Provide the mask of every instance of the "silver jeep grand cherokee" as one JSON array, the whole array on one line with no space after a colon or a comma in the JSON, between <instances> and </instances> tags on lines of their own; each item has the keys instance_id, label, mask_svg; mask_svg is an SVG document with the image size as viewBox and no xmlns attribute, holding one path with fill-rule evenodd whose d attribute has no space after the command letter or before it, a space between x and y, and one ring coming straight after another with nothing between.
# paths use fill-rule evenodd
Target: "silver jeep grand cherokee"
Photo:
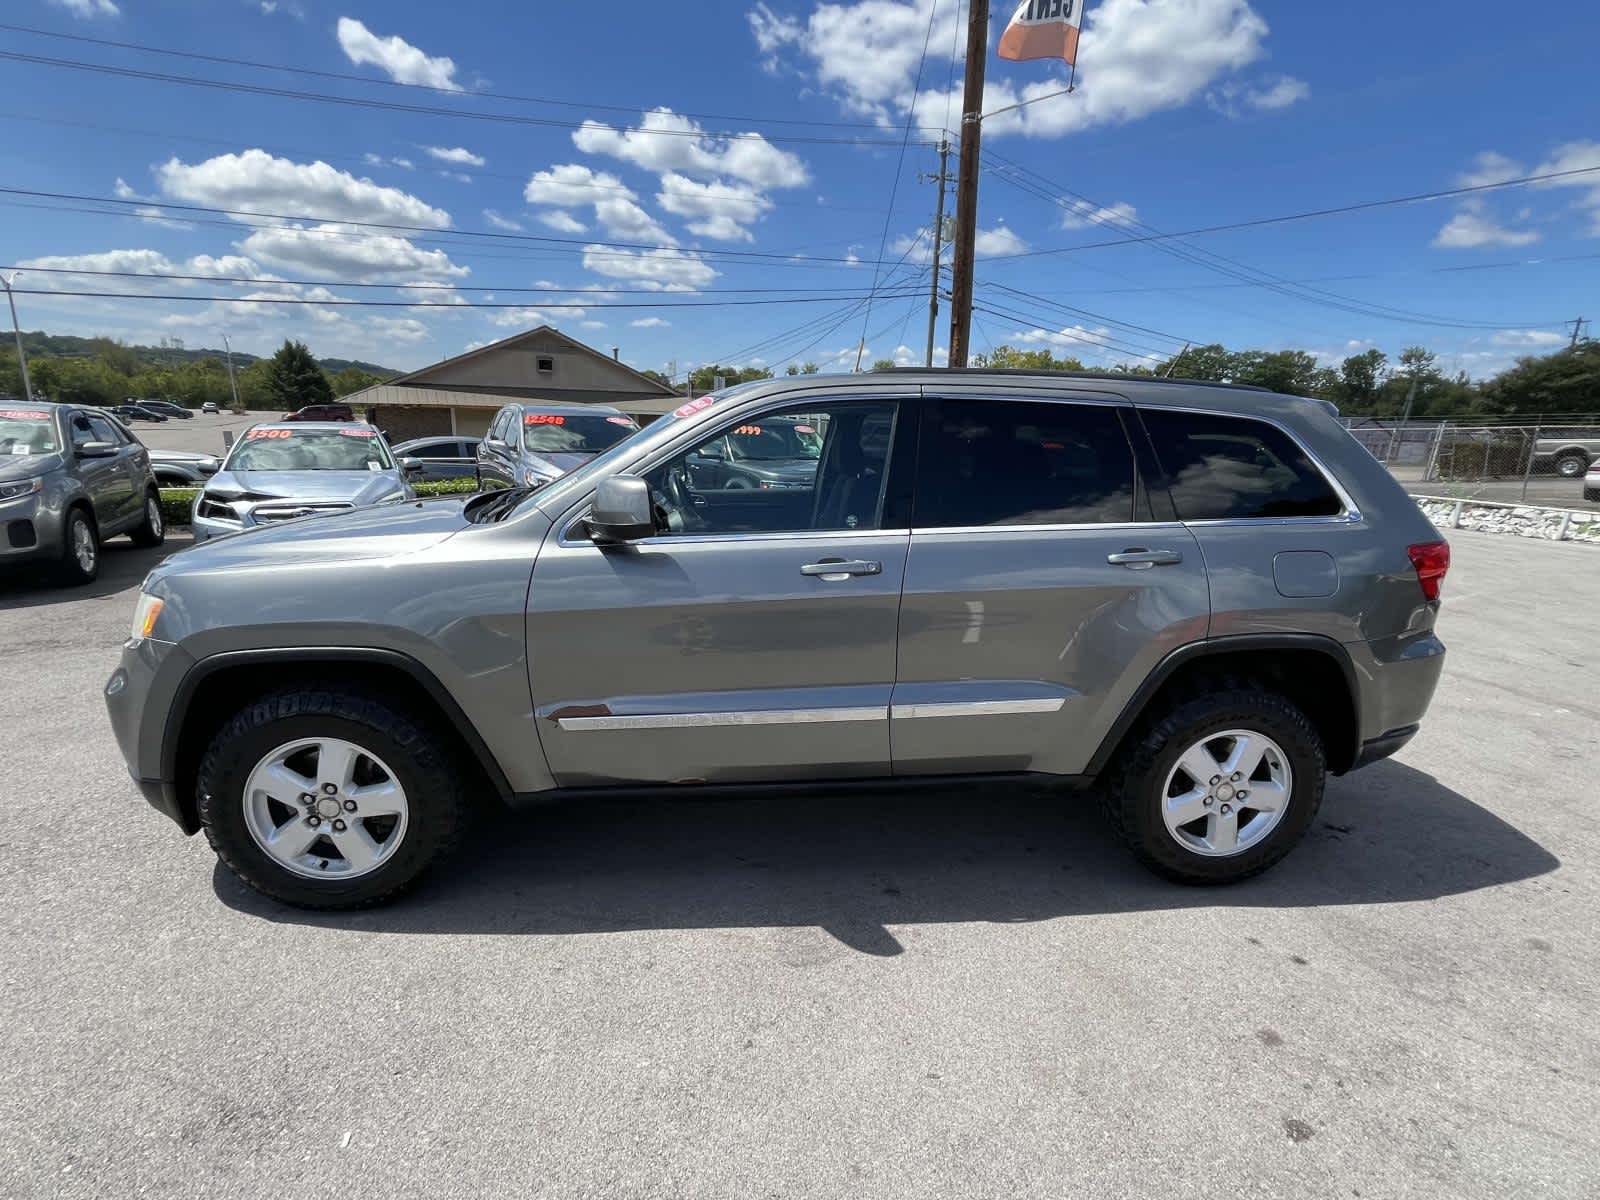
<instances>
[{"instance_id":1,"label":"silver jeep grand cherokee","mask_svg":"<svg viewBox=\"0 0 1600 1200\"><path fill-rule=\"evenodd\" d=\"M1131 851L1162 875L1191 884L1233 881L1268 868L1302 838L1322 800L1324 779L1392 754L1416 732L1444 663L1434 626L1449 549L1392 477L1315 401L1229 387L1141 379L975 371L915 371L759 382L695 400L553 484L348 512L218 541L172 557L146 579L122 661L104 690L120 746L145 797L189 834L204 829L218 856L254 888L295 905L329 908L378 903L407 886L454 843L471 804L630 789L944 780L1032 777L1093 789ZM767 422L793 422L814 432L816 469L795 488L711 487L691 465L722 438Z\"/></svg>"}]
</instances>

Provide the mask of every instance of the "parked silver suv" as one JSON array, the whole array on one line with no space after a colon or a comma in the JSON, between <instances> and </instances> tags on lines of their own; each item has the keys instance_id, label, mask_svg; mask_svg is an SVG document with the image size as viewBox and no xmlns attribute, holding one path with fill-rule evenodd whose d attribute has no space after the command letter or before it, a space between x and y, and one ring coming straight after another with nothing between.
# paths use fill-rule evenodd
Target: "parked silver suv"
<instances>
[{"instance_id":1,"label":"parked silver suv","mask_svg":"<svg viewBox=\"0 0 1600 1200\"><path fill-rule=\"evenodd\" d=\"M620 789L970 780L975 803L997 778L1036 777L1098 791L1121 838L1153 869L1187 883L1235 881L1276 863L1312 824L1325 779L1391 754L1416 732L1444 663L1434 626L1449 549L1403 490L1319 402L1242 389L1123 377L916 371L765 381L696 400L548 485L363 510L216 542L172 557L148 577L107 701L118 740L144 796L188 833L204 830L221 859L256 889L297 905L337 908L380 902L410 883L455 841L468 805L490 797L513 804ZM690 464L739 429L773 423L804 426L817 439L815 469L783 488L707 487Z\"/></svg>"},{"instance_id":2,"label":"parked silver suv","mask_svg":"<svg viewBox=\"0 0 1600 1200\"><path fill-rule=\"evenodd\" d=\"M157 485L147 449L117 420L100 409L48 403L0 400L0 567L40 561L51 563L62 582L81 585L97 578L102 541L125 532L139 546L157 546L164 540L164 526Z\"/></svg>"}]
</instances>

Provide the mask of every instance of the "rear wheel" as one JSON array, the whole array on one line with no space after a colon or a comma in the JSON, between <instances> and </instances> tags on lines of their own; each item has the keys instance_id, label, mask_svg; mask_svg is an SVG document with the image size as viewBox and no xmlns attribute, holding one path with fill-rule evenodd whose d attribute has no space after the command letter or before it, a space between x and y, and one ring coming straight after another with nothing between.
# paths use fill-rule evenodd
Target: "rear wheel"
<instances>
[{"instance_id":1,"label":"rear wheel","mask_svg":"<svg viewBox=\"0 0 1600 1200\"><path fill-rule=\"evenodd\" d=\"M1582 476L1588 469L1588 458L1582 454L1574 453L1561 456L1555 461L1555 467L1557 474L1564 478L1576 478Z\"/></svg>"},{"instance_id":2,"label":"rear wheel","mask_svg":"<svg viewBox=\"0 0 1600 1200\"><path fill-rule=\"evenodd\" d=\"M206 836L220 859L254 890L291 905L319 909L355 908L383 903L410 886L459 839L464 805L449 747L426 718L362 691L308 687L276 691L246 706L224 725L206 752L200 768L198 810Z\"/></svg>"},{"instance_id":3,"label":"rear wheel","mask_svg":"<svg viewBox=\"0 0 1600 1200\"><path fill-rule=\"evenodd\" d=\"M144 505L144 520L130 534L131 539L136 546L145 547L156 547L164 542L165 532L164 519L157 490L152 488L146 494Z\"/></svg>"},{"instance_id":4,"label":"rear wheel","mask_svg":"<svg viewBox=\"0 0 1600 1200\"><path fill-rule=\"evenodd\" d=\"M87 511L82 508L69 509L63 528L62 548L57 573L63 583L70 585L83 585L94 581L98 574L100 562L100 542L96 526Z\"/></svg>"},{"instance_id":5,"label":"rear wheel","mask_svg":"<svg viewBox=\"0 0 1600 1200\"><path fill-rule=\"evenodd\" d=\"M1105 803L1116 833L1147 866L1170 879L1189 884L1229 883L1260 873L1287 854L1308 829L1322 800L1325 770L1324 747L1306 715L1279 695L1238 685L1177 701L1146 723L1129 741L1113 771Z\"/></svg>"}]
</instances>

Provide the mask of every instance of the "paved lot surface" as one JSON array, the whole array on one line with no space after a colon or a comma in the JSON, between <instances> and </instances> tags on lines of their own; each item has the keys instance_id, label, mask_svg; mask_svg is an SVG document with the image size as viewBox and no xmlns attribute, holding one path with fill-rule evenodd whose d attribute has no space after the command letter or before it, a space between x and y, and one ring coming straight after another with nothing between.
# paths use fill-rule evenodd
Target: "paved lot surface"
<instances>
[{"instance_id":1,"label":"paved lot surface","mask_svg":"<svg viewBox=\"0 0 1600 1200\"><path fill-rule=\"evenodd\" d=\"M1390 469L1411 494L1473 499L1491 502L1596 511L1600 511L1600 501L1585 500L1583 478L1564 479L1552 474L1533 475L1525 486L1522 478L1473 481L1435 480L1423 481L1421 469L1401 465Z\"/></svg>"},{"instance_id":2,"label":"paved lot surface","mask_svg":"<svg viewBox=\"0 0 1600 1200\"><path fill-rule=\"evenodd\" d=\"M134 422L131 427L140 440L153 449L178 450L218 454L225 452L223 431L230 431L237 437L245 428L262 421L273 420L281 416L281 411L251 412L241 415L226 413L218 415L198 414L191 420L172 419L164 423Z\"/></svg>"},{"instance_id":3,"label":"paved lot surface","mask_svg":"<svg viewBox=\"0 0 1600 1200\"><path fill-rule=\"evenodd\" d=\"M0 1196L393 1197L580 1196L766 1197L1575 1197L1600 1195L1600 845L1594 821L1600 552L1461 532L1442 627L1453 654L1429 726L1399 759L1337 782L1310 839L1270 876L1227 891L1179 890L1144 874L1113 845L1090 806L999 787L913 797L563 807L484 830L452 868L397 908L354 916L311 917L254 899L138 799L127 783L98 699L152 553L114 548L98 586L71 594L0 581L0 862Z\"/></svg>"}]
</instances>

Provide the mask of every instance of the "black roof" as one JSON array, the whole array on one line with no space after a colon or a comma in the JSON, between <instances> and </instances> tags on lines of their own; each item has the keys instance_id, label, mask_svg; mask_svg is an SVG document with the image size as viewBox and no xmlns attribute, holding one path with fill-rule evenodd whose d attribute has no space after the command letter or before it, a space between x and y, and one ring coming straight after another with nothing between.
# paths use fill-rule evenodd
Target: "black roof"
<instances>
[{"instance_id":1,"label":"black roof","mask_svg":"<svg viewBox=\"0 0 1600 1200\"><path fill-rule=\"evenodd\" d=\"M1262 392L1272 394L1272 389L1260 385L1191 379L1184 377L1162 377L1110 371L1072 371L1020 368L944 368L920 366L873 368L871 374L962 374L1005 377L1018 376L1127 382L1205 387Z\"/></svg>"}]
</instances>

